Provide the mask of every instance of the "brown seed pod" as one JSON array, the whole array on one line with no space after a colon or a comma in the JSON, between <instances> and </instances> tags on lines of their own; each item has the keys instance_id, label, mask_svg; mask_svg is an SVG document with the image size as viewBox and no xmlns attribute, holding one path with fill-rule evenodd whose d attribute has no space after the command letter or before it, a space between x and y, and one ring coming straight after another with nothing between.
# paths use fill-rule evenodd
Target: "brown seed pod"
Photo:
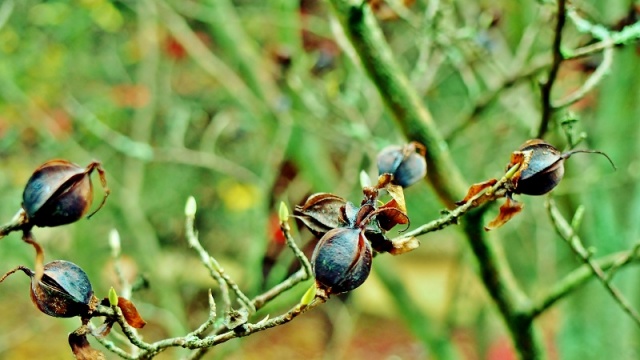
<instances>
[{"instance_id":1,"label":"brown seed pod","mask_svg":"<svg viewBox=\"0 0 640 360\"><path fill-rule=\"evenodd\" d=\"M35 280L35 272L23 266L18 267L5 274L0 280L0 282L10 275L19 270L31 277L30 296L34 304L39 310L48 315L55 317L68 317L81 316L87 314L90 310L93 293L92 287L87 275L80 267L73 263L62 260L56 260L44 265L44 273L40 281Z\"/></svg>"},{"instance_id":2,"label":"brown seed pod","mask_svg":"<svg viewBox=\"0 0 640 360\"><path fill-rule=\"evenodd\" d=\"M78 220L87 213L91 205L93 197L93 189L90 176L93 171L97 169L105 194L100 205L89 217L99 210L104 204L110 192L107 187L105 174L99 162L93 162L84 168L65 160L51 160L40 166L32 175L25 186L22 205L30 225L42 227L68 224Z\"/></svg>"},{"instance_id":3,"label":"brown seed pod","mask_svg":"<svg viewBox=\"0 0 640 360\"><path fill-rule=\"evenodd\" d=\"M372 259L372 250L369 241L365 238L364 231L358 228L337 228L329 231L320 239L312 255L312 264L317 286L328 294L337 294L353 290L361 285L368 277L371 269Z\"/></svg>"},{"instance_id":4,"label":"brown seed pod","mask_svg":"<svg viewBox=\"0 0 640 360\"><path fill-rule=\"evenodd\" d=\"M521 171L520 175L515 184L513 193L529 195L542 195L547 193L557 186L564 176L564 161L576 153L593 153L600 154L606 157L615 169L615 166L612 161L605 153L595 150L573 150L563 153L551 145L539 139L533 139L526 142L520 147L519 152L530 152L530 156L525 168ZM510 167L515 164L509 164Z\"/></svg>"}]
</instances>

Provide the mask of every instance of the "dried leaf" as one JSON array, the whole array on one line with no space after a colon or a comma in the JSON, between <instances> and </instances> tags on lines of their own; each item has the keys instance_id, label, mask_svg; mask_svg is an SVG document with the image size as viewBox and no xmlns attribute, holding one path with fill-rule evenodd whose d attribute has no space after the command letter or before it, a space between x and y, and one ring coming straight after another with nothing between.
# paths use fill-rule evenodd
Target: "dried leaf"
<instances>
[{"instance_id":1,"label":"dried leaf","mask_svg":"<svg viewBox=\"0 0 640 360\"><path fill-rule=\"evenodd\" d=\"M456 205L462 205L466 203L475 196L484 190L496 184L498 180L496 179L492 179L479 183L473 184L469 189L466 195L463 200L456 202Z\"/></svg>"},{"instance_id":2,"label":"dried leaf","mask_svg":"<svg viewBox=\"0 0 640 360\"><path fill-rule=\"evenodd\" d=\"M95 337L105 338L110 332L115 321L108 319L106 321L92 332Z\"/></svg>"},{"instance_id":3,"label":"dried leaf","mask_svg":"<svg viewBox=\"0 0 640 360\"><path fill-rule=\"evenodd\" d=\"M391 200L388 204L376 210L376 219L381 229L388 231L396 225L401 224L409 224L409 218L406 213L402 211L398 208L393 206L387 207L390 203L395 202L395 200ZM390 204L392 205L396 205L398 204Z\"/></svg>"},{"instance_id":4,"label":"dried leaf","mask_svg":"<svg viewBox=\"0 0 640 360\"><path fill-rule=\"evenodd\" d=\"M120 308L127 323L131 326L138 329L143 328L147 323L143 320L135 306L131 301L122 297L118 297L118 307Z\"/></svg>"},{"instance_id":5,"label":"dried leaf","mask_svg":"<svg viewBox=\"0 0 640 360\"><path fill-rule=\"evenodd\" d=\"M524 205L514 200L509 197L507 197L505 202L500 208L498 216L485 226L485 230L488 231L496 229L502 226L506 223L517 214L522 211Z\"/></svg>"},{"instance_id":6,"label":"dried leaf","mask_svg":"<svg viewBox=\"0 0 640 360\"><path fill-rule=\"evenodd\" d=\"M68 336L68 341L76 360L104 360L106 359L105 355L101 352L91 347L86 337L86 332L82 331L75 331Z\"/></svg>"},{"instance_id":7,"label":"dried leaf","mask_svg":"<svg viewBox=\"0 0 640 360\"><path fill-rule=\"evenodd\" d=\"M393 255L398 255L406 253L418 248L420 244L419 240L415 237L411 236L411 237L402 238L394 241L392 241L393 246L389 253Z\"/></svg>"},{"instance_id":8,"label":"dried leaf","mask_svg":"<svg viewBox=\"0 0 640 360\"><path fill-rule=\"evenodd\" d=\"M525 151L516 151L512 152L509 163L507 167L507 170L511 168L517 164L521 164L518 169L512 177L511 175L510 182L515 188L519 179L522 174L522 172L526 170L529 166L530 161L533 153L530 149Z\"/></svg>"},{"instance_id":9,"label":"dried leaf","mask_svg":"<svg viewBox=\"0 0 640 360\"><path fill-rule=\"evenodd\" d=\"M395 202L394 207L405 213L407 212L405 199L403 189L403 187L398 185L388 184L385 188ZM391 207L387 206L392 202L389 202L382 207Z\"/></svg>"},{"instance_id":10,"label":"dried leaf","mask_svg":"<svg viewBox=\"0 0 640 360\"><path fill-rule=\"evenodd\" d=\"M357 215L356 213L355 223L353 223L357 226L360 226L365 220L367 221L372 218L369 216L376 210L374 205L369 204L363 204L358 210Z\"/></svg>"}]
</instances>

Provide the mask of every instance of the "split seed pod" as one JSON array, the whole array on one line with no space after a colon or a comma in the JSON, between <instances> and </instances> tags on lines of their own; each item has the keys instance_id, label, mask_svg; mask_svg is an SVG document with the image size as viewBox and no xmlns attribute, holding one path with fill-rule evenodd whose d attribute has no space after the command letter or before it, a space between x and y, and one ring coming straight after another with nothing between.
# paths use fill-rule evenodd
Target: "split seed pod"
<instances>
[{"instance_id":1,"label":"split seed pod","mask_svg":"<svg viewBox=\"0 0 640 360\"><path fill-rule=\"evenodd\" d=\"M521 172L519 177L516 182L513 192L517 194L534 195L542 195L547 193L557 186L564 176L564 161L572 155L576 153L596 153L605 156L610 162L615 170L615 166L611 160L605 153L595 150L574 150L563 153L551 145L539 139L533 139L526 142L520 147L519 151L524 153L530 152L526 166ZM509 164L510 167L516 164Z\"/></svg>"},{"instance_id":2,"label":"split seed pod","mask_svg":"<svg viewBox=\"0 0 640 360\"><path fill-rule=\"evenodd\" d=\"M364 231L358 228L336 228L327 232L319 241L312 255L312 264L317 286L328 294L337 294L350 291L361 285L368 277L371 269L372 259L372 250L369 241L365 238Z\"/></svg>"},{"instance_id":3,"label":"split seed pod","mask_svg":"<svg viewBox=\"0 0 640 360\"><path fill-rule=\"evenodd\" d=\"M97 170L105 193L103 200L99 206L89 217L99 210L104 204L110 192L107 186L104 171L99 162L93 162L84 168L65 160L51 160L40 166L31 176L24 189L22 207L26 213L29 224L40 227L64 225L77 221L89 211L93 197L93 189L90 177L93 170Z\"/></svg>"},{"instance_id":4,"label":"split seed pod","mask_svg":"<svg viewBox=\"0 0 640 360\"><path fill-rule=\"evenodd\" d=\"M93 297L93 292L92 287L87 275L80 267L73 263L62 260L56 260L44 265L44 273L42 278L39 282L35 278L35 272L25 267L20 266L4 275L0 280L0 282L10 275L20 269L31 278L30 296L34 304L39 310L48 315L55 317L70 317L87 315L91 308L90 304Z\"/></svg>"},{"instance_id":5,"label":"split seed pod","mask_svg":"<svg viewBox=\"0 0 640 360\"><path fill-rule=\"evenodd\" d=\"M392 174L393 178L392 182L403 187L407 187L415 183L425 177L427 171L426 158L425 160L426 149L423 145L417 142L412 142L403 146L393 145L387 147L381 150L377 157L377 163L379 175L387 173Z\"/></svg>"}]
</instances>

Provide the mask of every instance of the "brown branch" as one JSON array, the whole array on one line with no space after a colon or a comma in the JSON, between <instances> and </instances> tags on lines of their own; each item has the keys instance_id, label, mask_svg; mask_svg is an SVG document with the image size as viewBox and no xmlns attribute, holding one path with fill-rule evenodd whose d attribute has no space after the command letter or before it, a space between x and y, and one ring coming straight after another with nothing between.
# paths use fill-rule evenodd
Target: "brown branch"
<instances>
[{"instance_id":1,"label":"brown branch","mask_svg":"<svg viewBox=\"0 0 640 360\"><path fill-rule=\"evenodd\" d=\"M564 59L561 49L562 33L566 20L566 0L557 0L557 18L552 49L552 61L550 70L546 81L540 86L541 92L541 99L542 113L538 131L536 137L541 139L547 131L549 123L554 112L554 108L552 104L552 89L557 77L561 63Z\"/></svg>"}]
</instances>

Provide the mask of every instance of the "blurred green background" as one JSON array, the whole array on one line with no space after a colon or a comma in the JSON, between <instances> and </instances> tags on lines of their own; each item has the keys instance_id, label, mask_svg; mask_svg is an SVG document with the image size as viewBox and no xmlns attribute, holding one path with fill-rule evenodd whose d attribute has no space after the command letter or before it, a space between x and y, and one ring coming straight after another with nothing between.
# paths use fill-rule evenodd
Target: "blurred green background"
<instances>
[{"instance_id":1,"label":"blurred green background","mask_svg":"<svg viewBox=\"0 0 640 360\"><path fill-rule=\"evenodd\" d=\"M197 225L202 243L251 297L283 279L293 262L292 255L281 247L274 208L283 200L292 207L314 192L331 192L359 202L359 171L375 176L375 153L385 145L406 142L359 65L325 1L173 0L0 0L0 220L7 223L20 207L22 189L33 170L47 159L62 158L84 165L97 158L104 166L112 193L106 205L94 218L59 228L35 229L35 235L45 248L47 260L69 259L87 270L98 297L105 297L110 286L117 286L108 240L109 231L116 228L122 240L123 262L132 279L144 276L151 286L133 296L149 325L140 332L148 342L186 333L207 319L207 288L218 289L185 241L183 208L188 195L198 201ZM371 2L396 58L432 112L469 184L501 175L512 151L536 132L540 116L539 85L550 59L555 5L546 1L393 0ZM506 328L475 274L476 264L459 229L452 227L421 238L421 248L403 256L377 256L371 278L349 296L335 299L287 325L217 346L206 357L213 359L421 359L453 354L455 359L515 359ZM589 135L582 146L607 152L619 168L616 173L598 156L576 155L567 162L567 176L553 194L568 216L582 203L586 209L580 236L600 256L630 248L640 240L640 163L637 140L640 135L640 47L632 44L616 49L613 66L599 87L570 109L577 119L573 131ZM640 359L640 331L594 280L558 304L538 320L552 359ZM543 198L525 197L525 212L491 235L504 249L519 283L534 298L581 263L556 234L545 212ZM28 278L16 274L0 285L0 359L68 359L71 355L65 339L80 321L47 317L29 303ZM612 28L637 20L640 10L637 1L574 1L586 18ZM426 181L405 190L412 228L438 217L443 207ZM579 87L601 59L594 57L563 63L553 95L557 99ZM0 273L21 264L32 266L34 252L13 233L0 242ZM640 308L637 268L623 270L613 282ZM308 284L304 283L258 314L282 312L296 303ZM566 146L562 112L554 119L546 139L560 148ZM592 41L568 23L563 44L569 50ZM295 236L310 251L312 235L302 230ZM186 353L174 349L157 357L170 360ZM103 196L95 178L96 198Z\"/></svg>"}]
</instances>

